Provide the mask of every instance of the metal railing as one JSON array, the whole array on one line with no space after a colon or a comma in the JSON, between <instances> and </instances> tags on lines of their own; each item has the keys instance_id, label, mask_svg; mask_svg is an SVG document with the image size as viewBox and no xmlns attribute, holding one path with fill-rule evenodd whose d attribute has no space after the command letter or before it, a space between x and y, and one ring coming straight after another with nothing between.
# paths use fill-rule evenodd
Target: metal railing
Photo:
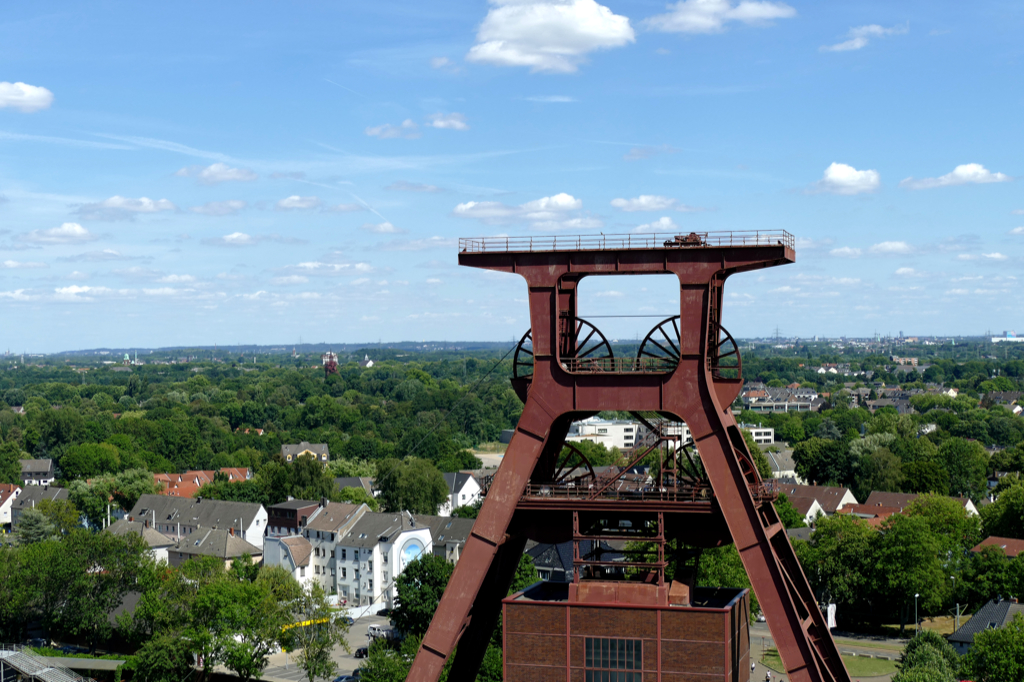
<instances>
[{"instance_id":1,"label":"metal railing","mask_svg":"<svg viewBox=\"0 0 1024 682\"><path fill-rule=\"evenodd\" d=\"M629 357L621 358L563 358L560 362L561 367L566 371L576 373L662 373L674 371L678 364L678 359L672 358L656 358L652 357L634 358Z\"/></svg>"},{"instance_id":2,"label":"metal railing","mask_svg":"<svg viewBox=\"0 0 1024 682\"><path fill-rule=\"evenodd\" d=\"M716 495L709 484L690 485L675 487L659 487L655 484L628 486L605 490L598 496L593 495L600 487L600 481L594 481L592 485L578 483L574 485L534 483L528 484L522 499L565 500L585 501L590 500L613 500L704 503L710 503ZM774 501L778 496L778 488L774 479L749 486L751 494L757 502Z\"/></svg>"},{"instance_id":3,"label":"metal railing","mask_svg":"<svg viewBox=\"0 0 1024 682\"><path fill-rule=\"evenodd\" d=\"M781 246L795 249L795 238L785 230L766 231L752 230L697 233L687 235L664 233L560 236L459 238L459 253L508 252L532 252L649 249L682 249L720 247Z\"/></svg>"},{"instance_id":4,"label":"metal railing","mask_svg":"<svg viewBox=\"0 0 1024 682\"><path fill-rule=\"evenodd\" d=\"M9 644L0 644L0 663L16 670L23 676L49 682L95 682L92 678L84 677L62 666L52 665L43 657L21 645Z\"/></svg>"}]
</instances>

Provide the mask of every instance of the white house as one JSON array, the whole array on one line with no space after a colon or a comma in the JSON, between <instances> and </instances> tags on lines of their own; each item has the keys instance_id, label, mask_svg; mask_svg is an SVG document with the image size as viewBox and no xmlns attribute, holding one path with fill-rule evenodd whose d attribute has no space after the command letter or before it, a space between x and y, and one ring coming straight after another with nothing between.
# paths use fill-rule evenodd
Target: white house
<instances>
[{"instance_id":1,"label":"white house","mask_svg":"<svg viewBox=\"0 0 1024 682\"><path fill-rule=\"evenodd\" d=\"M8 526L12 521L12 507L15 500L21 493L21 488L13 484L0 484L0 526Z\"/></svg>"},{"instance_id":2,"label":"white house","mask_svg":"<svg viewBox=\"0 0 1024 682\"><path fill-rule=\"evenodd\" d=\"M447 473L443 474L449 490L449 500L440 506L438 516L450 516L455 508L474 504L480 497L482 489L471 474L459 472L460 473Z\"/></svg>"},{"instance_id":3,"label":"white house","mask_svg":"<svg viewBox=\"0 0 1024 682\"><path fill-rule=\"evenodd\" d=\"M634 447L641 427L639 423L626 420L606 420L595 417L572 423L565 440L575 442L587 440L603 445L610 450L614 447L621 449L630 449Z\"/></svg>"},{"instance_id":4,"label":"white house","mask_svg":"<svg viewBox=\"0 0 1024 682\"><path fill-rule=\"evenodd\" d=\"M128 515L128 521L149 521L152 528L176 541L203 529L233 529L236 536L262 550L267 526L268 514L265 508L257 503L247 503L199 498L187 498L148 494L141 497Z\"/></svg>"},{"instance_id":5,"label":"white house","mask_svg":"<svg viewBox=\"0 0 1024 682\"><path fill-rule=\"evenodd\" d=\"M303 536L296 535L287 537L269 537L265 540L263 559L265 565L281 567L288 571L297 582L304 588L311 582L313 575L310 565L310 559L313 551L312 544Z\"/></svg>"},{"instance_id":6,"label":"white house","mask_svg":"<svg viewBox=\"0 0 1024 682\"><path fill-rule=\"evenodd\" d=\"M775 437L775 432L773 427L763 427L762 425L744 424L740 424L740 428L744 429L751 433L755 442L761 445L766 445L774 443Z\"/></svg>"},{"instance_id":7,"label":"white house","mask_svg":"<svg viewBox=\"0 0 1024 682\"><path fill-rule=\"evenodd\" d=\"M129 521L121 519L108 526L106 530L115 535L121 536L133 533L141 536L150 548L150 553L156 561L169 562L169 548L174 545L175 541L149 526L148 522Z\"/></svg>"},{"instance_id":8,"label":"white house","mask_svg":"<svg viewBox=\"0 0 1024 682\"><path fill-rule=\"evenodd\" d=\"M309 578L318 582L327 593L342 593L338 588L338 566L336 561L337 547L343 536L353 528L360 518L370 512L367 506L362 504L358 505L345 503L325 502L308 519L302 532L303 537L310 543L312 550L309 560L309 568L313 574Z\"/></svg>"}]
</instances>

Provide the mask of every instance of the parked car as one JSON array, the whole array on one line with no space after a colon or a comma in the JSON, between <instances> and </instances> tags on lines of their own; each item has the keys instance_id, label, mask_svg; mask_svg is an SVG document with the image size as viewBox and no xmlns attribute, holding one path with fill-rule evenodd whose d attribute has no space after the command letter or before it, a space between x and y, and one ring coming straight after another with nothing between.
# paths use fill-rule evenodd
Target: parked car
<instances>
[{"instance_id":1,"label":"parked car","mask_svg":"<svg viewBox=\"0 0 1024 682\"><path fill-rule=\"evenodd\" d=\"M756 617L756 621L759 622L766 622L766 618L762 612L759 612Z\"/></svg>"},{"instance_id":2,"label":"parked car","mask_svg":"<svg viewBox=\"0 0 1024 682\"><path fill-rule=\"evenodd\" d=\"M30 647L49 647L50 643L48 640L40 638L33 638L26 641L26 645Z\"/></svg>"},{"instance_id":3,"label":"parked car","mask_svg":"<svg viewBox=\"0 0 1024 682\"><path fill-rule=\"evenodd\" d=\"M60 651L66 654L78 654L89 653L89 648L72 645L65 645L60 648Z\"/></svg>"},{"instance_id":4,"label":"parked car","mask_svg":"<svg viewBox=\"0 0 1024 682\"><path fill-rule=\"evenodd\" d=\"M355 658L366 658L368 655L368 647L360 647L355 650L354 655Z\"/></svg>"},{"instance_id":5,"label":"parked car","mask_svg":"<svg viewBox=\"0 0 1024 682\"><path fill-rule=\"evenodd\" d=\"M379 610L376 615L381 616L389 616L391 612L391 610L387 608L382 608L384 609Z\"/></svg>"},{"instance_id":6,"label":"parked car","mask_svg":"<svg viewBox=\"0 0 1024 682\"><path fill-rule=\"evenodd\" d=\"M344 616L340 618L342 619L341 620L348 625L351 626L355 623L355 619L350 616Z\"/></svg>"},{"instance_id":7,"label":"parked car","mask_svg":"<svg viewBox=\"0 0 1024 682\"><path fill-rule=\"evenodd\" d=\"M352 675L343 675L335 678L332 682L357 682L361 679Z\"/></svg>"}]
</instances>

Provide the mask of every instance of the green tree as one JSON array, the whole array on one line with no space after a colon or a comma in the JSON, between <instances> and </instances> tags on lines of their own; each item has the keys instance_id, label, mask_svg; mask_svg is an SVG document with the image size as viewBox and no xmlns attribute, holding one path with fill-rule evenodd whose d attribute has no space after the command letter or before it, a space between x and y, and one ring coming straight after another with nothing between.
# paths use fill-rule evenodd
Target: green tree
<instances>
[{"instance_id":1,"label":"green tree","mask_svg":"<svg viewBox=\"0 0 1024 682\"><path fill-rule=\"evenodd\" d=\"M20 459L27 458L27 454L22 452L18 444L12 441L0 443L0 483L6 483L10 484L21 485L21 470Z\"/></svg>"},{"instance_id":2,"label":"green tree","mask_svg":"<svg viewBox=\"0 0 1024 682\"><path fill-rule=\"evenodd\" d=\"M1024 616L1018 613L1014 617L1012 621L1001 628L991 628L975 634L974 642L964 660L964 667L976 682L1018 682L1024 678Z\"/></svg>"},{"instance_id":3,"label":"green tree","mask_svg":"<svg viewBox=\"0 0 1024 682\"><path fill-rule=\"evenodd\" d=\"M408 635L421 636L425 634L453 570L453 565L443 558L432 554L424 554L409 564L396 580L397 597L396 606L392 614L392 619L399 631Z\"/></svg>"},{"instance_id":4,"label":"green tree","mask_svg":"<svg viewBox=\"0 0 1024 682\"><path fill-rule=\"evenodd\" d=\"M45 515L58 534L67 535L73 530L81 527L81 514L70 500L41 500L36 508Z\"/></svg>"},{"instance_id":5,"label":"green tree","mask_svg":"<svg viewBox=\"0 0 1024 682\"><path fill-rule=\"evenodd\" d=\"M903 463L901 468L903 476L901 487L902 492L917 493L936 493L942 495L949 495L949 474L940 463L931 461L912 461Z\"/></svg>"},{"instance_id":6,"label":"green tree","mask_svg":"<svg viewBox=\"0 0 1024 682\"><path fill-rule=\"evenodd\" d=\"M185 644L172 634L161 633L146 642L133 657L135 665L133 679L143 682L180 682L186 679L193 670L192 658Z\"/></svg>"},{"instance_id":7,"label":"green tree","mask_svg":"<svg viewBox=\"0 0 1024 682\"><path fill-rule=\"evenodd\" d=\"M861 605L872 583L872 557L878 534L866 522L852 515L837 514L819 519L808 545L804 546L800 556L805 573L821 600L849 606Z\"/></svg>"},{"instance_id":8,"label":"green tree","mask_svg":"<svg viewBox=\"0 0 1024 682\"><path fill-rule=\"evenodd\" d=\"M330 678L337 673L337 666L332 657L333 648L341 645L346 651L350 651L346 637L348 630L347 622L332 611L323 588L316 581L303 588L300 595L292 603L291 617L294 623L309 625L292 627L288 631L288 641L298 652L296 656L297 665L304 671L308 682L314 682L318 679Z\"/></svg>"},{"instance_id":9,"label":"green tree","mask_svg":"<svg viewBox=\"0 0 1024 682\"><path fill-rule=\"evenodd\" d=\"M920 594L917 604L923 614L934 612L941 606L943 593L948 580L939 556L941 544L925 518L895 514L885 521L873 555L875 574L874 582L886 603L895 608L898 613L902 635L909 616L915 605L914 594Z\"/></svg>"},{"instance_id":10,"label":"green tree","mask_svg":"<svg viewBox=\"0 0 1024 682\"><path fill-rule=\"evenodd\" d=\"M19 517L16 529L16 534L20 544L25 545L36 543L53 537L56 531L54 525L40 509L33 508L24 510Z\"/></svg>"},{"instance_id":11,"label":"green tree","mask_svg":"<svg viewBox=\"0 0 1024 682\"><path fill-rule=\"evenodd\" d=\"M950 477L950 494L957 496L966 496L976 500L983 499L987 486L987 473L988 456L983 446L977 442L954 437L946 440L939 448L939 454Z\"/></svg>"},{"instance_id":12,"label":"green tree","mask_svg":"<svg viewBox=\"0 0 1024 682\"><path fill-rule=\"evenodd\" d=\"M797 473L804 479L822 484L829 483L839 483L844 484L852 480L856 463L851 456L844 441L815 437L797 444L794 448L793 456Z\"/></svg>"},{"instance_id":13,"label":"green tree","mask_svg":"<svg viewBox=\"0 0 1024 682\"><path fill-rule=\"evenodd\" d=\"M985 530L988 535L1024 539L1024 484L1018 484L1010 487L1002 492L994 503L981 508L981 514Z\"/></svg>"},{"instance_id":14,"label":"green tree","mask_svg":"<svg viewBox=\"0 0 1024 682\"><path fill-rule=\"evenodd\" d=\"M954 673L960 669L960 657L946 639L933 630L923 629L916 634L906 645L900 657L899 666L902 672L909 672L922 669L930 669L944 673L948 671L949 679L953 679ZM921 649L928 649L938 655L942 663L933 663L935 659L931 656L927 656L927 660L917 652Z\"/></svg>"},{"instance_id":15,"label":"green tree","mask_svg":"<svg viewBox=\"0 0 1024 682\"><path fill-rule=\"evenodd\" d=\"M804 518L788 499L788 496L780 491L778 499L775 503L775 508L780 520L786 529L795 528L802 528L807 526Z\"/></svg>"},{"instance_id":16,"label":"green tree","mask_svg":"<svg viewBox=\"0 0 1024 682\"><path fill-rule=\"evenodd\" d=\"M337 501L341 501L356 504L365 504L374 512L379 512L379 504L376 498L369 494L361 487L344 487L336 496Z\"/></svg>"},{"instance_id":17,"label":"green tree","mask_svg":"<svg viewBox=\"0 0 1024 682\"><path fill-rule=\"evenodd\" d=\"M866 499L871 491L895 492L899 491L903 478L901 461L887 448L881 447L862 457L859 464L860 475L857 480L858 494L859 499Z\"/></svg>"},{"instance_id":18,"label":"green tree","mask_svg":"<svg viewBox=\"0 0 1024 682\"><path fill-rule=\"evenodd\" d=\"M414 457L408 457L403 460L387 459L379 463L376 485L380 492L379 499L386 511L400 511L407 510L415 514L436 515L438 507L448 499L448 487L442 474L428 461Z\"/></svg>"}]
</instances>

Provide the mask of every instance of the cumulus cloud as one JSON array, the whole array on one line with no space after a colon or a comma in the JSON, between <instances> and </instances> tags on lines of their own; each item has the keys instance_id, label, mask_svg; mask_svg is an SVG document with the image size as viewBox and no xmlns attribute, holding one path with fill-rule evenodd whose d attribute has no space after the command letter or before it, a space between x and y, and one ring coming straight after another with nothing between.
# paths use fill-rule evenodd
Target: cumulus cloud
<instances>
[{"instance_id":1,"label":"cumulus cloud","mask_svg":"<svg viewBox=\"0 0 1024 682\"><path fill-rule=\"evenodd\" d=\"M854 258L859 257L862 253L861 249L852 247L841 247L830 250L830 255L838 257Z\"/></svg>"},{"instance_id":2,"label":"cumulus cloud","mask_svg":"<svg viewBox=\"0 0 1024 682\"><path fill-rule=\"evenodd\" d=\"M63 244L80 243L97 239L96 235L92 234L78 223L67 222L58 227L42 230L34 230L18 236L19 241L41 244Z\"/></svg>"},{"instance_id":3,"label":"cumulus cloud","mask_svg":"<svg viewBox=\"0 0 1024 682\"><path fill-rule=\"evenodd\" d=\"M608 8L592 0L558 0L542 1L520 0L491 0L492 7L478 29L477 44L472 47L466 57L468 61L498 65L527 67L534 72L565 73L575 72L590 52L624 46L635 41L635 35L627 17L615 14Z\"/></svg>"},{"instance_id":4,"label":"cumulus cloud","mask_svg":"<svg viewBox=\"0 0 1024 682\"><path fill-rule=\"evenodd\" d=\"M159 278L157 281L164 283L191 283L196 281L195 277L191 275L183 275L171 274Z\"/></svg>"},{"instance_id":5,"label":"cumulus cloud","mask_svg":"<svg viewBox=\"0 0 1024 682\"><path fill-rule=\"evenodd\" d=\"M988 258L988 259L1000 261L1008 259L1008 256L997 252L986 254L982 254L984 258Z\"/></svg>"},{"instance_id":6,"label":"cumulus cloud","mask_svg":"<svg viewBox=\"0 0 1024 682\"><path fill-rule=\"evenodd\" d=\"M280 285L287 285L300 284L308 282L308 277L297 275L292 275L290 276L272 277L272 283Z\"/></svg>"},{"instance_id":7,"label":"cumulus cloud","mask_svg":"<svg viewBox=\"0 0 1024 682\"><path fill-rule=\"evenodd\" d=\"M885 241L874 245L869 250L872 254L881 255L903 255L913 253L913 247L907 243L902 241Z\"/></svg>"},{"instance_id":8,"label":"cumulus cloud","mask_svg":"<svg viewBox=\"0 0 1024 682\"><path fill-rule=\"evenodd\" d=\"M182 168L174 174L180 177L192 177L202 184L212 185L232 181L254 181L259 177L255 172L244 168L233 168L223 163L218 162L205 167L198 165Z\"/></svg>"},{"instance_id":9,"label":"cumulus cloud","mask_svg":"<svg viewBox=\"0 0 1024 682\"><path fill-rule=\"evenodd\" d=\"M0 108L11 108L24 113L30 113L49 108L54 98L52 92L44 87L30 85L22 82L10 82L2 81L0 85Z\"/></svg>"},{"instance_id":10,"label":"cumulus cloud","mask_svg":"<svg viewBox=\"0 0 1024 682\"><path fill-rule=\"evenodd\" d=\"M523 98L527 101L542 103L573 103L577 101L577 99L569 96L564 96L555 95L551 96L531 96Z\"/></svg>"},{"instance_id":11,"label":"cumulus cloud","mask_svg":"<svg viewBox=\"0 0 1024 682\"><path fill-rule=\"evenodd\" d=\"M48 268L47 264L43 262L22 262L11 260L6 260L4 261L0 261L0 269L29 269Z\"/></svg>"},{"instance_id":12,"label":"cumulus cloud","mask_svg":"<svg viewBox=\"0 0 1024 682\"><path fill-rule=\"evenodd\" d=\"M797 14L794 8L784 3L750 0L743 0L736 4L729 0L683 0L667 6L667 13L651 17L643 21L644 27L654 31L676 33L703 34L719 33L725 31L727 23L736 22L751 25L765 25L776 19L792 18Z\"/></svg>"},{"instance_id":13,"label":"cumulus cloud","mask_svg":"<svg viewBox=\"0 0 1024 682\"><path fill-rule=\"evenodd\" d=\"M318 197L314 196L303 197L298 195L292 195L277 202L276 208L280 210L301 210L312 209L320 207L322 202Z\"/></svg>"},{"instance_id":14,"label":"cumulus cloud","mask_svg":"<svg viewBox=\"0 0 1024 682\"><path fill-rule=\"evenodd\" d=\"M133 220L138 214L152 214L167 211L173 211L177 208L172 202L166 199L153 200L146 197L130 198L116 195L101 202L84 204L77 209L76 213L81 219L105 221Z\"/></svg>"},{"instance_id":15,"label":"cumulus cloud","mask_svg":"<svg viewBox=\"0 0 1024 682\"><path fill-rule=\"evenodd\" d=\"M504 224L527 221L535 223L535 227L552 228L556 226L587 228L588 227L600 227L600 221L587 218L577 218L573 224L569 222L568 212L582 209L582 201L564 192L549 197L545 197L516 206L508 205L500 202L486 201L480 202L472 201L458 204L452 213L458 217L478 219L487 224Z\"/></svg>"},{"instance_id":16,"label":"cumulus cloud","mask_svg":"<svg viewBox=\"0 0 1024 682\"><path fill-rule=\"evenodd\" d=\"M96 262L118 261L131 260L137 260L141 257L126 255L112 249L103 249L105 250L87 252L72 256L58 258L58 260L65 262L77 262L81 261Z\"/></svg>"},{"instance_id":17,"label":"cumulus cloud","mask_svg":"<svg viewBox=\"0 0 1024 682\"><path fill-rule=\"evenodd\" d=\"M407 231L398 228L389 222L385 222L377 224L369 223L363 225L361 229L368 232L376 234L403 234Z\"/></svg>"},{"instance_id":18,"label":"cumulus cloud","mask_svg":"<svg viewBox=\"0 0 1024 682\"><path fill-rule=\"evenodd\" d=\"M821 51L828 51L837 52L858 50L868 45L871 39L903 34L909 32L909 26L896 26L888 28L875 24L851 28L847 34L847 40L831 45L819 47Z\"/></svg>"},{"instance_id":19,"label":"cumulus cloud","mask_svg":"<svg viewBox=\"0 0 1024 682\"><path fill-rule=\"evenodd\" d=\"M247 207L246 201L236 200L227 200L209 202L203 205L190 208L190 211L198 214L212 216L224 216L236 214Z\"/></svg>"},{"instance_id":20,"label":"cumulus cloud","mask_svg":"<svg viewBox=\"0 0 1024 682\"><path fill-rule=\"evenodd\" d=\"M811 191L844 195L854 195L862 193L875 192L880 186L880 176L877 170L858 170L849 165L833 162L825 171L822 178L812 186Z\"/></svg>"},{"instance_id":21,"label":"cumulus cloud","mask_svg":"<svg viewBox=\"0 0 1024 682\"><path fill-rule=\"evenodd\" d=\"M451 66L452 64L451 60L446 57L435 57L430 60L431 67L435 69L443 68L447 66Z\"/></svg>"},{"instance_id":22,"label":"cumulus cloud","mask_svg":"<svg viewBox=\"0 0 1024 682\"><path fill-rule=\"evenodd\" d=\"M436 186L428 184L405 182L407 181L396 181L384 188L384 190L432 193L442 192L443 190Z\"/></svg>"},{"instance_id":23,"label":"cumulus cloud","mask_svg":"<svg viewBox=\"0 0 1024 682\"><path fill-rule=\"evenodd\" d=\"M418 125L410 119L407 119L399 125L385 124L373 127L367 127L364 131L366 135L383 139L394 139L398 138L411 139L418 138L420 134Z\"/></svg>"},{"instance_id":24,"label":"cumulus cloud","mask_svg":"<svg viewBox=\"0 0 1024 682\"><path fill-rule=\"evenodd\" d=\"M675 210L682 212L696 212L702 209L681 204L675 199L658 195L641 195L633 199L617 198L610 202L612 206L626 212Z\"/></svg>"},{"instance_id":25,"label":"cumulus cloud","mask_svg":"<svg viewBox=\"0 0 1024 682\"><path fill-rule=\"evenodd\" d=\"M639 225L631 231L637 233L654 232L675 232L679 230L678 226L674 222L671 218L666 216L650 223Z\"/></svg>"},{"instance_id":26,"label":"cumulus cloud","mask_svg":"<svg viewBox=\"0 0 1024 682\"><path fill-rule=\"evenodd\" d=\"M448 114L436 113L429 116L427 126L429 127L462 131L470 129L464 115L460 113L452 113Z\"/></svg>"},{"instance_id":27,"label":"cumulus cloud","mask_svg":"<svg viewBox=\"0 0 1024 682\"><path fill-rule=\"evenodd\" d=\"M1009 231L1009 234L1020 235L1024 235L1024 226L1020 226L1015 228L1014 228Z\"/></svg>"},{"instance_id":28,"label":"cumulus cloud","mask_svg":"<svg viewBox=\"0 0 1024 682\"><path fill-rule=\"evenodd\" d=\"M96 287L85 285L71 285L66 287L60 287L55 289L55 299L63 301L79 302L80 301L92 301L98 296L108 296L114 294L127 294L129 290L116 290L106 287Z\"/></svg>"},{"instance_id":29,"label":"cumulus cloud","mask_svg":"<svg viewBox=\"0 0 1024 682\"><path fill-rule=\"evenodd\" d=\"M896 270L895 273L898 276L905 277L909 277L918 276L919 274L914 268L908 267L901 267Z\"/></svg>"},{"instance_id":30,"label":"cumulus cloud","mask_svg":"<svg viewBox=\"0 0 1024 682\"><path fill-rule=\"evenodd\" d=\"M274 242L284 244L305 244L307 240L303 240L274 234L264 235L251 235L241 232L236 232L217 238L204 239L202 243L211 246L234 247L242 247L253 246L262 242Z\"/></svg>"},{"instance_id":31,"label":"cumulus cloud","mask_svg":"<svg viewBox=\"0 0 1024 682\"><path fill-rule=\"evenodd\" d=\"M363 262L351 263L331 263L318 261L300 262L292 267L305 275L336 275L358 273L368 273L373 271L373 267L368 263Z\"/></svg>"},{"instance_id":32,"label":"cumulus cloud","mask_svg":"<svg viewBox=\"0 0 1024 682\"><path fill-rule=\"evenodd\" d=\"M456 248L458 243L456 239L446 238L438 236L415 240L398 240L379 245L382 250L397 251L417 251L440 248L449 249Z\"/></svg>"},{"instance_id":33,"label":"cumulus cloud","mask_svg":"<svg viewBox=\"0 0 1024 682\"><path fill-rule=\"evenodd\" d=\"M957 165L951 173L935 178L929 178L917 179L909 177L900 182L900 186L910 189L926 189L967 184L983 184L1010 181L1011 177L999 172L993 173L980 164L974 163Z\"/></svg>"}]
</instances>

